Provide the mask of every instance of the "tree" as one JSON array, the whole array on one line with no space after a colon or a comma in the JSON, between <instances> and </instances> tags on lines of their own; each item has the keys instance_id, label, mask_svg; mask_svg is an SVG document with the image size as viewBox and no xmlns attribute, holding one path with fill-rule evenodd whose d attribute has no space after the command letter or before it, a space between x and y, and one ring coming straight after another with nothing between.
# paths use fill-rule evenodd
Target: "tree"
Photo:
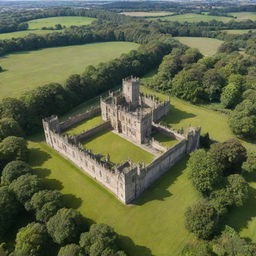
<instances>
[{"instance_id":1,"label":"tree","mask_svg":"<svg viewBox=\"0 0 256 256\"><path fill-rule=\"evenodd\" d=\"M223 91L221 95L221 102L225 108L231 108L231 109L235 107L240 102L241 98L241 91L240 87L234 84L235 83L231 83L224 87Z\"/></svg>"},{"instance_id":2,"label":"tree","mask_svg":"<svg viewBox=\"0 0 256 256\"><path fill-rule=\"evenodd\" d=\"M208 194L212 191L213 191L216 185L221 181L222 177L222 169L221 167L215 159L209 154L205 151L201 149L196 151L191 154L188 164L188 168L191 170L190 177L192 180L193 184L198 191L204 194Z\"/></svg>"},{"instance_id":3,"label":"tree","mask_svg":"<svg viewBox=\"0 0 256 256\"><path fill-rule=\"evenodd\" d=\"M1 141L0 144L0 167L1 165L3 166L7 164L9 162L15 160L19 160L26 161L28 157L28 153L27 144L26 140L22 138L13 136L10 136Z\"/></svg>"},{"instance_id":4,"label":"tree","mask_svg":"<svg viewBox=\"0 0 256 256\"><path fill-rule=\"evenodd\" d=\"M243 163L242 167L244 171L249 172L255 172L256 170L256 153L253 151L252 151L248 153L247 156L247 160Z\"/></svg>"},{"instance_id":5,"label":"tree","mask_svg":"<svg viewBox=\"0 0 256 256\"><path fill-rule=\"evenodd\" d=\"M23 132L18 122L11 118L4 118L0 119L0 141L9 136L16 136L21 137L23 134Z\"/></svg>"},{"instance_id":6,"label":"tree","mask_svg":"<svg viewBox=\"0 0 256 256\"><path fill-rule=\"evenodd\" d=\"M242 256L254 256L256 253L256 245L246 241L246 240L240 237L238 233L237 234L235 230L228 226L227 225L219 238L213 241L213 251L216 255L221 256L227 255Z\"/></svg>"},{"instance_id":7,"label":"tree","mask_svg":"<svg viewBox=\"0 0 256 256\"><path fill-rule=\"evenodd\" d=\"M9 185L12 181L16 179L22 175L27 174L32 174L32 168L26 163L22 161L16 160L17 161L12 161L7 164L4 168L2 173L1 182L4 185Z\"/></svg>"},{"instance_id":8,"label":"tree","mask_svg":"<svg viewBox=\"0 0 256 256\"><path fill-rule=\"evenodd\" d=\"M21 208L13 193L9 191L8 187L4 186L5 187L0 187L0 207L1 211L0 218L0 238L4 238L5 233L10 229L15 220L18 215Z\"/></svg>"},{"instance_id":9,"label":"tree","mask_svg":"<svg viewBox=\"0 0 256 256\"><path fill-rule=\"evenodd\" d=\"M9 187L11 191L13 191L16 196L17 200L25 206L26 209L27 207L27 203L29 206L28 202L34 194L43 189L43 185L42 180L36 175L26 174L21 176L12 182Z\"/></svg>"},{"instance_id":10,"label":"tree","mask_svg":"<svg viewBox=\"0 0 256 256\"><path fill-rule=\"evenodd\" d=\"M47 190L43 190L34 194L31 199L29 203L29 209L34 210L36 214L36 219L42 222L46 222L50 219L49 218L56 214L56 212L60 209L64 207L63 196L64 195L57 191Z\"/></svg>"},{"instance_id":11,"label":"tree","mask_svg":"<svg viewBox=\"0 0 256 256\"><path fill-rule=\"evenodd\" d=\"M193 206L189 207L185 213L185 225L187 229L191 232L192 232L200 239L210 239L218 228L219 217L216 211L212 205L206 201L204 200L200 200L202 201L199 201L195 204Z\"/></svg>"},{"instance_id":12,"label":"tree","mask_svg":"<svg viewBox=\"0 0 256 256\"><path fill-rule=\"evenodd\" d=\"M239 140L235 139L231 139L222 143L218 143L212 144L211 148L210 149L210 155L214 158L216 162L220 164L222 169L224 170L224 174L227 175L234 173L240 173L241 171L241 167L243 163L246 159L247 157L247 153L245 147L241 144Z\"/></svg>"},{"instance_id":13,"label":"tree","mask_svg":"<svg viewBox=\"0 0 256 256\"><path fill-rule=\"evenodd\" d=\"M57 256L85 256L85 255L82 250L82 249L79 245L75 244L68 244L68 245L61 247L59 251Z\"/></svg>"},{"instance_id":14,"label":"tree","mask_svg":"<svg viewBox=\"0 0 256 256\"><path fill-rule=\"evenodd\" d=\"M71 209L62 208L52 217L51 217L47 223L47 228L48 232L54 241L55 242L62 245L69 243L75 242L77 241L79 237L81 232L85 231L87 228L87 226L81 214L75 210Z\"/></svg>"},{"instance_id":15,"label":"tree","mask_svg":"<svg viewBox=\"0 0 256 256\"><path fill-rule=\"evenodd\" d=\"M239 49L236 45L235 43L231 42L225 42L223 43L222 43L218 49L218 53L230 53L234 51L238 51Z\"/></svg>"},{"instance_id":16,"label":"tree","mask_svg":"<svg viewBox=\"0 0 256 256\"><path fill-rule=\"evenodd\" d=\"M212 250L212 249L209 243L205 241L196 241L196 242L186 245L182 252L182 256L214 256Z\"/></svg>"},{"instance_id":17,"label":"tree","mask_svg":"<svg viewBox=\"0 0 256 256\"><path fill-rule=\"evenodd\" d=\"M15 256L24 256L22 255L31 256L45 256L49 255L48 252L47 248L49 245L49 238L45 225L38 223L34 222L29 224L25 227L21 228L17 234L16 239L16 241L14 253Z\"/></svg>"}]
</instances>

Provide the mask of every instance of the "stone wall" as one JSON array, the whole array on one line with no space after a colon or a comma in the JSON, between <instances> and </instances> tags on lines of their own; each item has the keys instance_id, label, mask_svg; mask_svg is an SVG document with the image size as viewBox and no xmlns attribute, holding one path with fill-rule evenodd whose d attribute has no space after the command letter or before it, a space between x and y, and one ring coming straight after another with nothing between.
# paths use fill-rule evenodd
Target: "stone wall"
<instances>
[{"instance_id":1,"label":"stone wall","mask_svg":"<svg viewBox=\"0 0 256 256\"><path fill-rule=\"evenodd\" d=\"M177 140L183 140L187 137L183 134L181 134L176 131L175 130L159 124L153 123L153 129L158 131L158 132L162 133L167 136L168 136Z\"/></svg>"},{"instance_id":2,"label":"stone wall","mask_svg":"<svg viewBox=\"0 0 256 256\"><path fill-rule=\"evenodd\" d=\"M101 111L100 107L96 107L92 109L85 112L86 113L79 114L65 121L61 122L60 123L60 128L62 132L63 132L69 129L80 122L85 120L96 116L100 114L101 112Z\"/></svg>"}]
</instances>

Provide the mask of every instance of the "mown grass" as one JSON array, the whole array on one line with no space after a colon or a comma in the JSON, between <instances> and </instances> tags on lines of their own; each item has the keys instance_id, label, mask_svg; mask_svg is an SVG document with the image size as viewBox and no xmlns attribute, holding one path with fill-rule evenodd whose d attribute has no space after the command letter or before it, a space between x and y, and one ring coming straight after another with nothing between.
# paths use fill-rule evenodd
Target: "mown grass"
<instances>
[{"instance_id":1,"label":"mown grass","mask_svg":"<svg viewBox=\"0 0 256 256\"><path fill-rule=\"evenodd\" d=\"M127 42L106 42L102 43L98 43L73 46L58 47L43 49L35 51L23 52L14 53L0 58L2 67L5 71L0 74L1 78L0 83L0 99L9 96L15 97L20 96L26 92L26 91L51 82L58 82L63 83L70 74L78 73L82 73L88 65L96 65L102 62L108 61L120 56L122 53L126 53L133 49L137 48L138 44Z\"/></svg>"},{"instance_id":2,"label":"mown grass","mask_svg":"<svg viewBox=\"0 0 256 256\"><path fill-rule=\"evenodd\" d=\"M90 118L84 121L82 121L66 131L64 133L72 135L77 134L79 134L94 127L95 127L103 122L101 116L96 116L91 118Z\"/></svg>"},{"instance_id":3,"label":"mown grass","mask_svg":"<svg viewBox=\"0 0 256 256\"><path fill-rule=\"evenodd\" d=\"M46 183L49 187L61 190L65 195L66 201L70 207L76 208L80 211L93 222L102 222L111 225L121 235L120 240L121 244L130 256L180 256L183 248L186 243L194 239L193 235L186 230L184 226L184 213L187 207L195 202L199 198L199 194L194 189L188 177L189 169L186 167L187 159L185 159L173 167L142 195L133 205L127 206L122 205L112 194L108 192L94 181L84 174L72 164L46 145L41 137L37 137L29 141L30 153L30 163L36 168L36 172L41 176L46 177ZM211 138L216 141L223 141L235 137L229 127L228 122L228 116L209 109L203 106L196 106L175 98L171 98L171 111L164 121L171 125L175 129L185 128L190 125L202 127L202 133L209 132ZM256 241L255 233L256 219L255 207L256 201L255 197L251 195L250 202L240 209L236 209L228 216L229 224L237 229L243 236L252 238ZM145 88L141 89L147 93L154 93L161 98L166 98L166 95L159 94ZM246 147L255 150L256 145L248 142L243 142ZM250 186L256 188L256 179L252 179ZM118 156L119 151L109 147ZM86 102L81 108L82 110L86 107ZM75 113L79 113L79 108L76 108Z\"/></svg>"},{"instance_id":4,"label":"mown grass","mask_svg":"<svg viewBox=\"0 0 256 256\"><path fill-rule=\"evenodd\" d=\"M251 31L251 32L255 32L256 30L256 29L239 29L235 30L222 30L223 32L227 32L229 34L243 34L247 33Z\"/></svg>"},{"instance_id":5,"label":"mown grass","mask_svg":"<svg viewBox=\"0 0 256 256\"><path fill-rule=\"evenodd\" d=\"M173 146L179 142L178 140L177 142L177 140L166 135L162 133L159 132L153 135L154 139L158 141L161 144L166 147L169 148Z\"/></svg>"},{"instance_id":6,"label":"mown grass","mask_svg":"<svg viewBox=\"0 0 256 256\"><path fill-rule=\"evenodd\" d=\"M201 37L173 37L178 40L182 43L192 48L197 48L202 54L206 56L210 56L214 55L217 51L219 47L223 42L223 41L217 39Z\"/></svg>"},{"instance_id":7,"label":"mown grass","mask_svg":"<svg viewBox=\"0 0 256 256\"><path fill-rule=\"evenodd\" d=\"M123 14L127 16L141 17L145 17L164 16L173 14L173 12L167 12L162 11L158 12L123 12L119 14Z\"/></svg>"},{"instance_id":8,"label":"mown grass","mask_svg":"<svg viewBox=\"0 0 256 256\"><path fill-rule=\"evenodd\" d=\"M182 23L187 22L191 22L191 23L203 21L206 22L210 22L208 21L214 20L226 22L230 21L233 18L228 17L216 16L206 15L190 13L188 14L174 15L172 16L160 17L161 20L174 21ZM155 18L151 18L149 19L153 19Z\"/></svg>"},{"instance_id":9,"label":"mown grass","mask_svg":"<svg viewBox=\"0 0 256 256\"><path fill-rule=\"evenodd\" d=\"M131 160L136 163L139 162L143 162L147 164L153 160L154 156L146 151L117 135L110 130L106 130L98 133L90 138L82 142L83 146L87 148L92 150L92 152L104 155L105 156L108 154L110 158L110 161L116 164L119 164L127 160Z\"/></svg>"},{"instance_id":10,"label":"mown grass","mask_svg":"<svg viewBox=\"0 0 256 256\"><path fill-rule=\"evenodd\" d=\"M28 21L29 29L40 29L44 27L53 27L57 24L61 24L63 26L69 27L74 25L78 26L91 24L94 20L96 20L97 19L88 17L72 16L61 16L59 17L50 17L48 18L36 19Z\"/></svg>"},{"instance_id":11,"label":"mown grass","mask_svg":"<svg viewBox=\"0 0 256 256\"><path fill-rule=\"evenodd\" d=\"M246 20L250 19L252 20L256 20L256 12L233 12L229 13L229 14L237 18L237 20Z\"/></svg>"}]
</instances>

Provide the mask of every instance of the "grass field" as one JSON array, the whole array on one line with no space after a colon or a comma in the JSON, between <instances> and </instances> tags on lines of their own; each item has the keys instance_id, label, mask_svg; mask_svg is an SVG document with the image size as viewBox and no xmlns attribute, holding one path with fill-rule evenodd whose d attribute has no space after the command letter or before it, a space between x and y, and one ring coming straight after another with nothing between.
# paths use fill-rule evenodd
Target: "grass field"
<instances>
[{"instance_id":1,"label":"grass field","mask_svg":"<svg viewBox=\"0 0 256 256\"><path fill-rule=\"evenodd\" d=\"M46 178L48 187L60 189L65 195L66 202L71 206L76 208L80 211L93 222L102 222L111 225L121 236L120 240L122 245L128 252L130 256L180 256L182 249L187 242L194 239L193 235L187 232L184 226L184 213L187 207L200 197L194 189L188 178L188 170L186 167L186 160L181 161L151 187L132 206L125 206L118 202L113 196L74 166L51 149L41 140L43 139L38 137L29 142L30 152L30 163L35 167L38 174ZM196 106L175 98L171 98L172 105L170 114L166 117L165 122L169 123L175 129L185 128L190 125L202 127L202 132L209 132L211 138L217 141L223 141L228 139L234 137L228 125L228 116L201 106ZM254 229L256 225L256 215L254 207L256 203L256 199L252 198L252 206L243 208L243 212L246 217L242 217L235 211L231 214L229 220L230 224L236 228L237 218L243 219L239 223L243 224L237 229L242 235L251 237L256 240ZM255 150L255 145L244 142L247 147ZM153 92L143 87L143 91L147 93ZM165 96L155 93L160 97L164 98ZM74 112L76 113L80 112L78 108ZM250 184L256 187L256 182ZM84 103L81 109L86 108ZM120 153L116 149L115 154Z\"/></svg>"},{"instance_id":2,"label":"grass field","mask_svg":"<svg viewBox=\"0 0 256 256\"><path fill-rule=\"evenodd\" d=\"M239 30L222 30L223 32L227 32L229 34L244 34L249 32L250 31L255 32L256 30L256 29L239 29L241 30L237 29Z\"/></svg>"},{"instance_id":3,"label":"grass field","mask_svg":"<svg viewBox=\"0 0 256 256\"><path fill-rule=\"evenodd\" d=\"M153 137L164 146L169 148L173 146L179 142L180 141L175 140L177 139L171 138L170 137L158 132L159 133L154 134L154 136Z\"/></svg>"},{"instance_id":4,"label":"grass field","mask_svg":"<svg viewBox=\"0 0 256 256\"><path fill-rule=\"evenodd\" d=\"M208 21L215 20L220 21L227 22L233 18L218 16L204 15L198 14L188 13L190 14L185 14L170 16L162 17L159 19L163 20L174 21L182 23L187 22L191 22L191 23L203 21L206 22L210 22ZM153 19L152 17L151 19Z\"/></svg>"},{"instance_id":5,"label":"grass field","mask_svg":"<svg viewBox=\"0 0 256 256\"><path fill-rule=\"evenodd\" d=\"M256 20L256 12L236 12L232 13L228 13L237 18L237 20L246 20L250 19L252 20Z\"/></svg>"},{"instance_id":6,"label":"grass field","mask_svg":"<svg viewBox=\"0 0 256 256\"><path fill-rule=\"evenodd\" d=\"M217 39L201 37L173 37L178 40L182 43L188 46L193 48L197 48L203 55L208 56L214 55L217 51L218 47L224 42L222 41Z\"/></svg>"},{"instance_id":7,"label":"grass field","mask_svg":"<svg viewBox=\"0 0 256 256\"><path fill-rule=\"evenodd\" d=\"M167 12L161 11L163 12L159 11L161 12L123 12L119 14L123 14L127 16L142 17L152 17L157 16L157 17L161 16L165 16L173 14L173 12Z\"/></svg>"},{"instance_id":8,"label":"grass field","mask_svg":"<svg viewBox=\"0 0 256 256\"><path fill-rule=\"evenodd\" d=\"M1 33L0 36L0 40L16 38L24 37L30 34L37 34L41 35L49 33L51 33L54 31L50 30L26 30L24 31L20 31L8 33Z\"/></svg>"},{"instance_id":9,"label":"grass field","mask_svg":"<svg viewBox=\"0 0 256 256\"><path fill-rule=\"evenodd\" d=\"M53 27L57 24L61 24L63 26L69 27L73 25L79 26L83 25L87 25L93 23L91 22L97 19L93 18L85 17L75 16L63 16L59 17L53 17L38 19L31 20L28 22L29 28L30 29L40 29L43 27Z\"/></svg>"},{"instance_id":10,"label":"grass field","mask_svg":"<svg viewBox=\"0 0 256 256\"><path fill-rule=\"evenodd\" d=\"M117 135L111 131L107 130L102 132L98 133L92 137L82 142L83 146L87 148L92 150L92 152L104 155L106 156L108 153L110 157L110 161L116 164L119 164L129 159L136 163L139 162L143 162L147 164L153 160L154 156L146 151Z\"/></svg>"},{"instance_id":11,"label":"grass field","mask_svg":"<svg viewBox=\"0 0 256 256\"><path fill-rule=\"evenodd\" d=\"M107 42L103 43L87 44L83 45L49 48L35 51L23 52L8 55L0 58L0 64L5 71L0 74L1 77L0 82L0 99L9 96L15 97L24 94L27 90L52 82L64 82L67 77L71 74L83 72L87 65L96 65L102 62L108 61L120 56L122 53L126 53L133 49L137 48L138 44L127 42Z\"/></svg>"},{"instance_id":12,"label":"grass field","mask_svg":"<svg viewBox=\"0 0 256 256\"><path fill-rule=\"evenodd\" d=\"M90 129L102 123L103 121L101 117L102 116L96 116L81 122L76 125L70 129L64 132L67 134L74 135L74 134L78 134L82 132Z\"/></svg>"}]
</instances>

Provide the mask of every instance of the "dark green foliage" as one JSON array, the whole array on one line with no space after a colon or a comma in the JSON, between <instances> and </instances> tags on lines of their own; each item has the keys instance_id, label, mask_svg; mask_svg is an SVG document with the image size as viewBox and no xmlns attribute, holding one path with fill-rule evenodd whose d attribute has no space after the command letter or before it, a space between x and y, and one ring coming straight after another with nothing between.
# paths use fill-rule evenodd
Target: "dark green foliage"
<instances>
[{"instance_id":1,"label":"dark green foliage","mask_svg":"<svg viewBox=\"0 0 256 256\"><path fill-rule=\"evenodd\" d=\"M255 138L256 136L256 104L255 102L248 99L246 99L236 106L235 110L231 113L230 120L230 126L234 133L240 137Z\"/></svg>"},{"instance_id":2,"label":"dark green foliage","mask_svg":"<svg viewBox=\"0 0 256 256\"><path fill-rule=\"evenodd\" d=\"M1 166L3 167L4 166L11 161L18 160L26 161L28 157L28 153L27 144L26 140L22 138L13 136L10 136L1 141L0 144L0 168Z\"/></svg>"},{"instance_id":3,"label":"dark green foliage","mask_svg":"<svg viewBox=\"0 0 256 256\"><path fill-rule=\"evenodd\" d=\"M193 184L197 190L204 194L208 194L215 189L216 186L221 182L222 178L222 169L218 162L209 154L205 151L201 149L192 153L189 160L188 165L189 170L190 168L191 174L190 172L190 177L192 180Z\"/></svg>"},{"instance_id":4,"label":"dark green foliage","mask_svg":"<svg viewBox=\"0 0 256 256\"><path fill-rule=\"evenodd\" d=\"M34 194L43 189L43 185L42 180L36 175L26 174L21 176L12 182L9 187L11 191L13 191L16 196L17 200L25 206L26 209L28 207L29 201Z\"/></svg>"},{"instance_id":5,"label":"dark green foliage","mask_svg":"<svg viewBox=\"0 0 256 256\"><path fill-rule=\"evenodd\" d=\"M34 210L35 212L37 221L44 222L48 222L49 218L56 214L56 212L60 209L64 207L63 198L63 196L60 192L56 191L46 190L42 190L34 194L31 199L28 206L30 210Z\"/></svg>"},{"instance_id":6,"label":"dark green foliage","mask_svg":"<svg viewBox=\"0 0 256 256\"><path fill-rule=\"evenodd\" d=\"M213 242L213 251L216 255L221 256L227 255L242 256L254 256L256 253L256 245L251 243L240 237L238 233L235 230L228 226L226 226L220 237Z\"/></svg>"},{"instance_id":7,"label":"dark green foliage","mask_svg":"<svg viewBox=\"0 0 256 256\"><path fill-rule=\"evenodd\" d=\"M202 200L193 205L194 206L189 207L185 213L185 223L186 227L189 231L194 233L198 238L203 239L208 239L212 238L215 232L218 227L218 223L219 219L218 215L215 209L211 204L206 201Z\"/></svg>"},{"instance_id":8,"label":"dark green foliage","mask_svg":"<svg viewBox=\"0 0 256 256\"><path fill-rule=\"evenodd\" d=\"M230 53L234 51L238 51L239 49L235 43L229 42L225 42L219 47L218 52L221 53Z\"/></svg>"},{"instance_id":9,"label":"dark green foliage","mask_svg":"<svg viewBox=\"0 0 256 256\"><path fill-rule=\"evenodd\" d=\"M9 185L12 181L16 179L22 175L27 174L32 174L32 168L26 163L22 161L16 160L18 161L12 161L7 164L4 168L2 173L1 182L4 185Z\"/></svg>"},{"instance_id":10,"label":"dark green foliage","mask_svg":"<svg viewBox=\"0 0 256 256\"><path fill-rule=\"evenodd\" d=\"M48 243L50 242L45 225L38 223L33 222L29 224L25 227L21 228L17 234L16 239L16 241L14 253L15 256L45 256L49 255L48 252L48 246L52 246Z\"/></svg>"},{"instance_id":11,"label":"dark green foliage","mask_svg":"<svg viewBox=\"0 0 256 256\"><path fill-rule=\"evenodd\" d=\"M59 251L57 256L84 256L86 255L82 252L82 248L79 245L75 244L68 244L68 245L61 247Z\"/></svg>"},{"instance_id":12,"label":"dark green foliage","mask_svg":"<svg viewBox=\"0 0 256 256\"><path fill-rule=\"evenodd\" d=\"M78 241L80 235L83 231L87 230L87 226L81 214L75 210L71 209L62 208L52 217L51 217L47 223L47 229L54 242L59 243L57 244L63 245L74 242Z\"/></svg>"},{"instance_id":13,"label":"dark green foliage","mask_svg":"<svg viewBox=\"0 0 256 256\"><path fill-rule=\"evenodd\" d=\"M231 83L226 86L226 88L225 86L221 95L221 102L225 108L234 108L240 102L241 98L241 88L235 84L234 83Z\"/></svg>"},{"instance_id":14,"label":"dark green foliage","mask_svg":"<svg viewBox=\"0 0 256 256\"><path fill-rule=\"evenodd\" d=\"M182 252L182 256L214 256L212 249L209 243L205 241L196 241L196 242L186 245Z\"/></svg>"},{"instance_id":15,"label":"dark green foliage","mask_svg":"<svg viewBox=\"0 0 256 256\"><path fill-rule=\"evenodd\" d=\"M209 146L213 143L212 142L210 138L209 133L206 133L200 136L200 147L203 148L207 149L211 147Z\"/></svg>"},{"instance_id":16,"label":"dark green foliage","mask_svg":"<svg viewBox=\"0 0 256 256\"><path fill-rule=\"evenodd\" d=\"M214 158L216 162L220 164L222 169L224 170L224 175L228 175L234 173L240 173L242 164L246 159L247 155L245 147L236 139L231 139L221 143L216 143L212 145L210 151L210 155Z\"/></svg>"},{"instance_id":17,"label":"dark green foliage","mask_svg":"<svg viewBox=\"0 0 256 256\"><path fill-rule=\"evenodd\" d=\"M85 233L82 233L80 239L80 245L88 255L92 256L113 255L124 255L126 254L121 251L117 251L117 246L116 244L117 236L113 229L114 228L112 228L105 224L94 224L90 227L90 231ZM107 254L111 252L113 254Z\"/></svg>"},{"instance_id":18,"label":"dark green foliage","mask_svg":"<svg viewBox=\"0 0 256 256\"><path fill-rule=\"evenodd\" d=\"M249 172L255 172L256 170L256 152L252 151L248 153L247 154L247 160L243 163L242 167L244 171Z\"/></svg>"},{"instance_id":19,"label":"dark green foliage","mask_svg":"<svg viewBox=\"0 0 256 256\"><path fill-rule=\"evenodd\" d=\"M0 120L0 141L5 138L9 136L16 136L21 137L23 134L23 132L18 122L11 118L3 118L1 119Z\"/></svg>"},{"instance_id":20,"label":"dark green foliage","mask_svg":"<svg viewBox=\"0 0 256 256\"><path fill-rule=\"evenodd\" d=\"M0 187L0 238L3 239L6 233L11 227L15 221L21 209L20 205L16 199L14 194L10 191L9 192L8 187L4 186L5 187Z\"/></svg>"}]
</instances>

